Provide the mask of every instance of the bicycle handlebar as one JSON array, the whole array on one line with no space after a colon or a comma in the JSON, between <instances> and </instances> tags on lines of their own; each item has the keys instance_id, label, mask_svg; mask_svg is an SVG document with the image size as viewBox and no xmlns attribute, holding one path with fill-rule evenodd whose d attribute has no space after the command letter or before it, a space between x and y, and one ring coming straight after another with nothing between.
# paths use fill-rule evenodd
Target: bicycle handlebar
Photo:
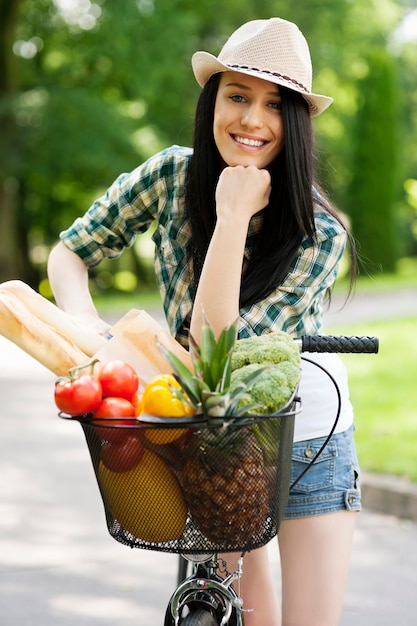
<instances>
[{"instance_id":1,"label":"bicycle handlebar","mask_svg":"<svg viewBox=\"0 0 417 626\"><path fill-rule=\"evenodd\" d=\"M379 341L377 337L367 336L342 336L320 335L306 335L297 340L301 352L332 353L378 353L379 347Z\"/></svg>"}]
</instances>

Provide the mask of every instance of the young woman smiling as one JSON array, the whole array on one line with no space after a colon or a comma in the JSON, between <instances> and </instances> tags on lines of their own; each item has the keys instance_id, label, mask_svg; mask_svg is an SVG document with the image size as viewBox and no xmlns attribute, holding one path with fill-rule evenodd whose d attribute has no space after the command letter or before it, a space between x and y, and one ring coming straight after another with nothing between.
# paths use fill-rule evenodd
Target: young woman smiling
<instances>
[{"instance_id":1,"label":"young woman smiling","mask_svg":"<svg viewBox=\"0 0 417 626\"><path fill-rule=\"evenodd\" d=\"M312 92L312 71L308 44L295 24L278 18L248 22L233 33L217 57L198 51L192 58L193 71L202 89L196 109L193 149L172 146L144 162L131 173L121 175L81 218L60 235L61 239L49 258L49 277L58 305L103 334L107 326L98 316L88 289L88 270L103 259L117 256L155 221L155 271L170 331L187 348L190 330L198 341L204 314L218 333L235 319L239 319L238 339L279 329L295 337L321 332L325 299L336 278L338 266L350 237L343 223L315 179L312 116L321 114L333 99ZM282 603L278 598L269 565L267 547L247 554L242 582L246 626L337 626L340 617L356 511L360 510L359 472L353 436L353 416L343 364L336 355L318 357L337 380L342 393L342 411L326 455L291 493L279 536L282 577ZM292 475L296 479L313 449L317 449L332 428L336 403L320 369L308 364L303 367L300 392L304 409L296 419ZM234 556L226 555L231 569Z\"/></svg>"}]
</instances>

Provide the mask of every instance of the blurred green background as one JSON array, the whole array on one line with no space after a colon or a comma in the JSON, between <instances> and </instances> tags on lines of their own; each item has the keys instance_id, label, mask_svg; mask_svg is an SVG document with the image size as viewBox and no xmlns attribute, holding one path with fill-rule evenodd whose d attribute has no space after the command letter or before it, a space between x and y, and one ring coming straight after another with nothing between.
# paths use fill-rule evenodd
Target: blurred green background
<instances>
[{"instance_id":1,"label":"blurred green background","mask_svg":"<svg viewBox=\"0 0 417 626\"><path fill-rule=\"evenodd\" d=\"M171 144L190 145L194 109L199 90L191 71L190 56L200 48L217 54L228 35L245 20L277 16L296 22L309 40L314 68L314 91L334 96L335 102L324 115L314 120L323 182L340 210L349 216L367 274L395 273L400 258L417 256L417 12L414 0L245 0L198 0L0 0L0 231L4 236L0 250L0 282L19 277L47 295L44 262L61 229L67 227L121 172L131 170L150 154ZM94 277L93 288L126 292L153 288L152 245L148 236L141 236L132 250L117 260L103 265Z\"/></svg>"}]
</instances>

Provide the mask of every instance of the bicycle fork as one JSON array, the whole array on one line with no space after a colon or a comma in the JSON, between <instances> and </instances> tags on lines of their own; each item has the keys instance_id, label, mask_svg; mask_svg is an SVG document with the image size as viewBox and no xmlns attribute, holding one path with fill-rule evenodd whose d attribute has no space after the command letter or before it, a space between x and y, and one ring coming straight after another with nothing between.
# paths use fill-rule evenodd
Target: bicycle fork
<instances>
[{"instance_id":1,"label":"bicycle fork","mask_svg":"<svg viewBox=\"0 0 417 626\"><path fill-rule=\"evenodd\" d=\"M219 626L227 626L234 610L239 617L241 613L243 602L233 589L232 584L240 579L242 575L243 557L238 560L237 570L223 579L215 573L218 564L212 560L198 566L195 573L180 584L170 600L170 609L175 626L180 626L182 610L185 606L197 606L213 612L222 621L218 622ZM241 626L241 620L238 616L235 622L236 626Z\"/></svg>"}]
</instances>

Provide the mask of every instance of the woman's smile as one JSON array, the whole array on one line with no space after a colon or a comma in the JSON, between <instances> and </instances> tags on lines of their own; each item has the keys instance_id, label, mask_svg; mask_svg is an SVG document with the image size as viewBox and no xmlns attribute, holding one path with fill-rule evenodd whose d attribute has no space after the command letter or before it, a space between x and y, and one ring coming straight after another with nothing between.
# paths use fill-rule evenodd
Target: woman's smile
<instances>
[{"instance_id":1,"label":"woman's smile","mask_svg":"<svg viewBox=\"0 0 417 626\"><path fill-rule=\"evenodd\" d=\"M258 148L263 146L266 142L262 140L250 138L251 137L247 137L240 135L232 135L232 137L237 143L241 144L250 148Z\"/></svg>"}]
</instances>

